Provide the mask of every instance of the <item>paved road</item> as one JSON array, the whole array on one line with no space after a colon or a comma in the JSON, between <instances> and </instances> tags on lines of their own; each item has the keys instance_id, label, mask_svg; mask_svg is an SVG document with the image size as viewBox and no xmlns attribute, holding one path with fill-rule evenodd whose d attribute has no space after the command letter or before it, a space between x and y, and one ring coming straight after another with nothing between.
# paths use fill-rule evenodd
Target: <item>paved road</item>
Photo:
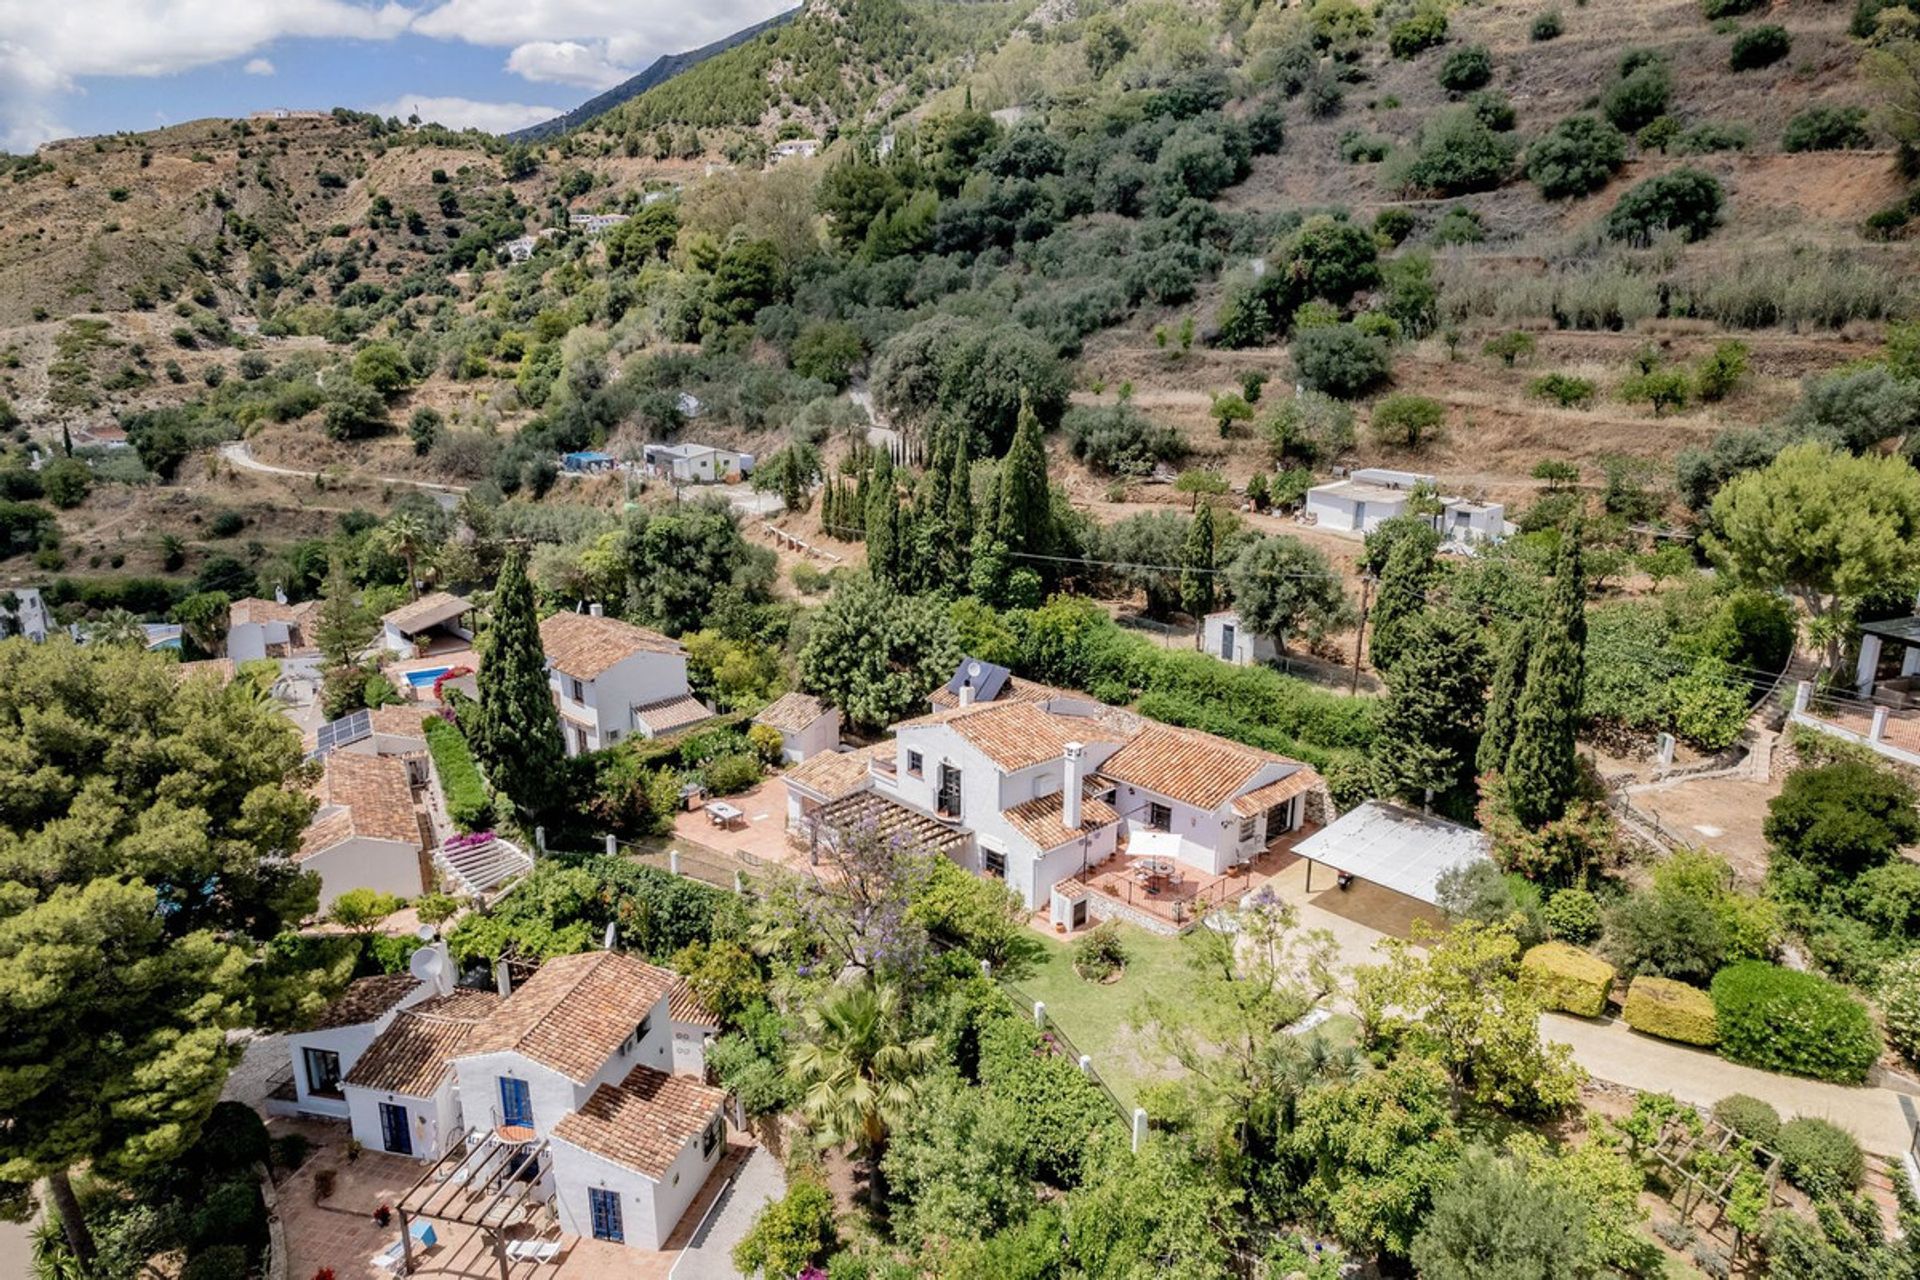
<instances>
[{"instance_id":1,"label":"paved road","mask_svg":"<svg viewBox=\"0 0 1920 1280\"><path fill-rule=\"evenodd\" d=\"M226 443L220 447L221 456L236 468L260 474L284 476L308 480L314 479L319 473L305 470L287 468L262 462L253 457L245 441ZM459 496L467 491L466 486L448 485L400 477L374 476L369 478L381 483L406 486L430 492L442 507L452 511L457 505Z\"/></svg>"},{"instance_id":2,"label":"paved road","mask_svg":"<svg viewBox=\"0 0 1920 1280\"><path fill-rule=\"evenodd\" d=\"M734 1182L726 1191L712 1215L683 1252L670 1273L670 1280L735 1280L739 1275L730 1258L734 1247L744 1237L761 1207L785 1194L785 1177L780 1161L763 1148L756 1146Z\"/></svg>"},{"instance_id":3,"label":"paved road","mask_svg":"<svg viewBox=\"0 0 1920 1280\"><path fill-rule=\"evenodd\" d=\"M1712 1053L1638 1034L1617 1019L1589 1020L1556 1013L1542 1014L1542 1037L1570 1045L1577 1062L1598 1079L1644 1091L1668 1092L1686 1103L1707 1106L1732 1093L1744 1093L1772 1103L1784 1117L1813 1116L1826 1119L1849 1131L1870 1152L1894 1157L1907 1151L1913 1124L1920 1119L1920 1098L1882 1088L1842 1086L1761 1071L1729 1062Z\"/></svg>"}]
</instances>

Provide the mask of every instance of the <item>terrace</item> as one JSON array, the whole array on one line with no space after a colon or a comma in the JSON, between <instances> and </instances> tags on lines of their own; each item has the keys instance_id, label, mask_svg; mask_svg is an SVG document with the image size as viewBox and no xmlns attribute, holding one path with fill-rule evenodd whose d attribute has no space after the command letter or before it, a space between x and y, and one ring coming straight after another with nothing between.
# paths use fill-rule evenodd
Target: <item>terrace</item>
<instances>
[{"instance_id":1,"label":"terrace","mask_svg":"<svg viewBox=\"0 0 1920 1280\"><path fill-rule=\"evenodd\" d=\"M1249 863L1233 868L1219 876L1177 864L1170 876L1141 875L1140 859L1128 857L1124 835L1117 855L1076 878L1088 893L1127 908L1127 912L1151 918L1137 921L1147 927L1162 926L1162 931L1183 932L1198 923L1210 911L1234 901L1299 861L1295 845L1321 828L1312 822L1276 838Z\"/></svg>"}]
</instances>

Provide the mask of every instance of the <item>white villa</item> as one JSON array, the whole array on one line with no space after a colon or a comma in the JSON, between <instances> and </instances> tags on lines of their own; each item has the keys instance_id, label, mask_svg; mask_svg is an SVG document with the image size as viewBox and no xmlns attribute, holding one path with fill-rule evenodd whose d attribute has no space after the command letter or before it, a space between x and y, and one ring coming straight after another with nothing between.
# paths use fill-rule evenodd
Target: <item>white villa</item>
<instances>
[{"instance_id":1,"label":"white villa","mask_svg":"<svg viewBox=\"0 0 1920 1280\"><path fill-rule=\"evenodd\" d=\"M316 678L319 674L318 651L312 636L321 602L311 601L294 604L248 597L230 603L225 655L238 662L268 658L280 659L285 670L289 660L304 660Z\"/></svg>"},{"instance_id":2,"label":"white villa","mask_svg":"<svg viewBox=\"0 0 1920 1280\"><path fill-rule=\"evenodd\" d=\"M291 1037L293 1084L270 1108L346 1119L365 1148L420 1160L427 1167L420 1181L397 1201L404 1233L408 1215L469 1222L463 1199L475 1184L523 1185L523 1209L549 1204L562 1232L650 1250L661 1249L718 1162L726 1140L725 1091L702 1082L703 1062L677 1053L680 1018L708 1018L677 975L619 952L601 951L549 959L515 990L500 967L499 992L452 988L444 956L431 983L397 974L358 981L307 1031ZM500 1227L496 1204L475 1224Z\"/></svg>"},{"instance_id":3,"label":"white villa","mask_svg":"<svg viewBox=\"0 0 1920 1280\"><path fill-rule=\"evenodd\" d=\"M382 637L385 648L397 656L410 657L421 651L436 648L467 648L474 639L474 606L463 597L442 591L430 593L382 616Z\"/></svg>"},{"instance_id":4,"label":"white villa","mask_svg":"<svg viewBox=\"0 0 1920 1280\"><path fill-rule=\"evenodd\" d=\"M586 613L562 612L541 621L541 638L568 755L574 756L608 747L633 733L649 738L679 731L712 717L713 713L692 694L688 681L686 652L678 643L657 632L606 616L597 603Z\"/></svg>"},{"instance_id":5,"label":"white villa","mask_svg":"<svg viewBox=\"0 0 1920 1280\"><path fill-rule=\"evenodd\" d=\"M423 854L429 845L424 820L413 803L408 762L396 757L334 750L325 755L322 774L316 789L320 804L293 858L301 870L317 872L321 879L319 909L323 914L340 894L359 887L410 898L424 890Z\"/></svg>"},{"instance_id":6,"label":"white villa","mask_svg":"<svg viewBox=\"0 0 1920 1280\"><path fill-rule=\"evenodd\" d=\"M1481 502L1462 497L1438 495L1435 476L1380 468L1359 468L1343 479L1309 488L1305 500L1305 513L1320 527L1336 532L1365 536L1387 520L1407 513L1410 498L1419 489L1435 492L1444 510L1431 520L1447 542L1462 544L1498 539L1511 532L1501 504Z\"/></svg>"},{"instance_id":7,"label":"white villa","mask_svg":"<svg viewBox=\"0 0 1920 1280\"><path fill-rule=\"evenodd\" d=\"M780 732L782 740L782 764L797 764L823 752L832 752L838 747L841 728L841 713L814 696L790 691L753 716L753 723L767 726Z\"/></svg>"},{"instance_id":8,"label":"white villa","mask_svg":"<svg viewBox=\"0 0 1920 1280\"><path fill-rule=\"evenodd\" d=\"M685 483L713 483L750 475L756 462L752 454L726 448L696 443L673 444L647 444L643 451L643 461L662 477ZM695 415L683 405L681 411L687 418Z\"/></svg>"},{"instance_id":9,"label":"white villa","mask_svg":"<svg viewBox=\"0 0 1920 1280\"><path fill-rule=\"evenodd\" d=\"M0 588L0 640L15 634L35 643L45 643L49 634L49 614L39 589L30 587L8 589Z\"/></svg>"},{"instance_id":10,"label":"white villa","mask_svg":"<svg viewBox=\"0 0 1920 1280\"><path fill-rule=\"evenodd\" d=\"M572 228L583 231L590 236L598 236L611 228L622 224L629 219L629 215L622 213L600 213L574 212L569 215L569 224Z\"/></svg>"}]
</instances>

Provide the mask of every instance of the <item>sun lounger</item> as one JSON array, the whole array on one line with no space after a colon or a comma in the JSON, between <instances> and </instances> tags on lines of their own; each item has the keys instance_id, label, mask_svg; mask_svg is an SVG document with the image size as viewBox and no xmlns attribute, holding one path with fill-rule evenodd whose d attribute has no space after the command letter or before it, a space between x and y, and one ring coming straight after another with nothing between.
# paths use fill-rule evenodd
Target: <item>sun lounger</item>
<instances>
[{"instance_id":1,"label":"sun lounger","mask_svg":"<svg viewBox=\"0 0 1920 1280\"><path fill-rule=\"evenodd\" d=\"M370 1263L384 1271L397 1272L404 1262L404 1246L397 1241L372 1258Z\"/></svg>"}]
</instances>

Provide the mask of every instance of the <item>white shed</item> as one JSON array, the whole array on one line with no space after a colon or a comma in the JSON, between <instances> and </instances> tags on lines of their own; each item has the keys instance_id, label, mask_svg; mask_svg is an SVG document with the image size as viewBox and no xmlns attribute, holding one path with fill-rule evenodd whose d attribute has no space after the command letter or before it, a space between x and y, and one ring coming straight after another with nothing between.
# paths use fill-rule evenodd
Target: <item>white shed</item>
<instances>
[{"instance_id":1,"label":"white shed","mask_svg":"<svg viewBox=\"0 0 1920 1280\"><path fill-rule=\"evenodd\" d=\"M1388 802L1369 800L1298 843L1295 852L1309 860L1309 883L1313 864L1320 864L1427 904L1437 903L1439 879L1448 872L1490 858L1490 841L1482 831Z\"/></svg>"},{"instance_id":2,"label":"white shed","mask_svg":"<svg viewBox=\"0 0 1920 1280\"><path fill-rule=\"evenodd\" d=\"M782 764L796 764L821 753L838 749L841 726L841 713L812 695L791 691L753 717L753 723L766 725L780 732L782 739Z\"/></svg>"},{"instance_id":3,"label":"white shed","mask_svg":"<svg viewBox=\"0 0 1920 1280\"><path fill-rule=\"evenodd\" d=\"M1244 625L1236 610L1224 610L1206 615L1203 626L1203 651L1233 665L1252 665L1273 661L1277 656L1277 647L1271 637L1257 634Z\"/></svg>"}]
</instances>

